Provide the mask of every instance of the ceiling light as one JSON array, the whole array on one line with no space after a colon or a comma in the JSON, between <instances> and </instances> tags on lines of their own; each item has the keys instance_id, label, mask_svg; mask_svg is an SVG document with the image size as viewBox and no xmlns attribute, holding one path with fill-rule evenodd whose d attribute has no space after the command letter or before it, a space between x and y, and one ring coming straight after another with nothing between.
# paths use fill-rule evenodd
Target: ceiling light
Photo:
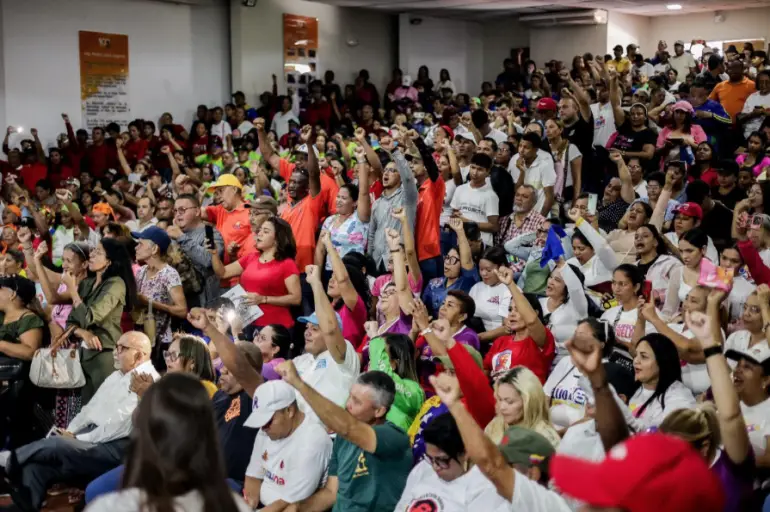
<instances>
[{"instance_id":1,"label":"ceiling light","mask_svg":"<svg viewBox=\"0 0 770 512\"><path fill-rule=\"evenodd\" d=\"M683 7L679 4L667 4L666 7L669 10L681 10L682 8Z\"/></svg>"}]
</instances>

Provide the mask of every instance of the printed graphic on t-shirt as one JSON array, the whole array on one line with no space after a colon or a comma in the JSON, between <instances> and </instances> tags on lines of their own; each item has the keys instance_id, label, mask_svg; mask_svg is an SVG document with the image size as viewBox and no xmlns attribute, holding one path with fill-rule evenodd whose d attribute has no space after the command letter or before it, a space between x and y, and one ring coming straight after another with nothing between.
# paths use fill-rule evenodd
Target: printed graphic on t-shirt
<instances>
[{"instance_id":1,"label":"printed graphic on t-shirt","mask_svg":"<svg viewBox=\"0 0 770 512\"><path fill-rule=\"evenodd\" d=\"M492 360L492 372L498 372L507 370L510 368L512 351L510 350L505 350L495 355Z\"/></svg>"},{"instance_id":2,"label":"printed graphic on t-shirt","mask_svg":"<svg viewBox=\"0 0 770 512\"><path fill-rule=\"evenodd\" d=\"M443 508L443 502L439 496L433 495L432 494L413 500L407 507L407 512L440 512Z\"/></svg>"},{"instance_id":3,"label":"printed graphic on t-shirt","mask_svg":"<svg viewBox=\"0 0 770 512\"><path fill-rule=\"evenodd\" d=\"M231 420L240 416L241 406L241 401L240 396L237 396L232 402L229 408L224 417L226 423L231 421Z\"/></svg>"},{"instance_id":4,"label":"printed graphic on t-shirt","mask_svg":"<svg viewBox=\"0 0 770 512\"><path fill-rule=\"evenodd\" d=\"M357 466L354 473L353 478L354 479L365 476L369 475L368 465L367 467L365 453L362 451L359 456Z\"/></svg>"}]
</instances>

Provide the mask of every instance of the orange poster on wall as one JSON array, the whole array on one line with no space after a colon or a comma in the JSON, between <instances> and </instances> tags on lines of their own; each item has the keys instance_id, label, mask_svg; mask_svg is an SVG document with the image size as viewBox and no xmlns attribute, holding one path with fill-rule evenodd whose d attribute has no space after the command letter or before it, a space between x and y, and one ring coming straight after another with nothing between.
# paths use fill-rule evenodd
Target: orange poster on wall
<instances>
[{"instance_id":1,"label":"orange poster on wall","mask_svg":"<svg viewBox=\"0 0 770 512\"><path fill-rule=\"evenodd\" d=\"M318 20L314 18L284 13L283 17L284 23L284 65L285 79L288 87L299 91L301 97L306 90L307 85L316 78L318 58Z\"/></svg>"},{"instance_id":2,"label":"orange poster on wall","mask_svg":"<svg viewBox=\"0 0 770 512\"><path fill-rule=\"evenodd\" d=\"M81 98L83 125L89 130L97 126L105 126L113 121L125 129L130 121L130 111L128 86L129 70L128 36L124 35L79 31L79 40L81 87Z\"/></svg>"}]
</instances>

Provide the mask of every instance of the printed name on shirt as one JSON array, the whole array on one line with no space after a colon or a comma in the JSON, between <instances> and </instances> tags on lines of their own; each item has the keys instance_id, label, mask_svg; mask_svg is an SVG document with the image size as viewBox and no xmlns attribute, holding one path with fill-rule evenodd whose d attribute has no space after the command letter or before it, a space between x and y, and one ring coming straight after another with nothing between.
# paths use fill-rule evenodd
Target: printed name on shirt
<instances>
[{"instance_id":1,"label":"printed name on shirt","mask_svg":"<svg viewBox=\"0 0 770 512\"><path fill-rule=\"evenodd\" d=\"M285 485L285 480L281 477L275 474L268 470L267 472L266 470L266 478L270 480L276 484L276 485L283 486Z\"/></svg>"}]
</instances>

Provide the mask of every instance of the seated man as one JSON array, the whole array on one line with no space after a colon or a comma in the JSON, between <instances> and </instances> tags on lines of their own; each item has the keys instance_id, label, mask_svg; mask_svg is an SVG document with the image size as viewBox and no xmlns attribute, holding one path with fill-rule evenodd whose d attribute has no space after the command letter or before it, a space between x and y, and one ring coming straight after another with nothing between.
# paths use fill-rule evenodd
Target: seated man
<instances>
[{"instance_id":1,"label":"seated man","mask_svg":"<svg viewBox=\"0 0 770 512\"><path fill-rule=\"evenodd\" d=\"M412 463L412 455L408 436L399 428L385 419L394 399L396 391L394 381L385 372L371 371L359 376L352 388L345 410L322 396L299 376L293 362L287 361L277 366L277 371L287 383L291 384L329 429L337 433L330 461L326 486L305 500L292 506L289 510L327 510L333 507L334 512L354 510L393 510L402 494Z\"/></svg>"},{"instance_id":2,"label":"seated man","mask_svg":"<svg viewBox=\"0 0 770 512\"><path fill-rule=\"evenodd\" d=\"M116 371L106 379L89 402L72 421L66 430L59 430L47 438L25 445L14 452L0 452L0 466L6 470L12 482L19 485L13 500L22 500L36 510L40 510L50 484L67 481L88 481L118 466L129 443L128 437L132 427L132 415L138 403L138 397L130 388L136 378L156 380L160 377L150 361L151 343L145 333L131 331L124 334L118 339L115 351L116 359Z\"/></svg>"},{"instance_id":3,"label":"seated man","mask_svg":"<svg viewBox=\"0 0 770 512\"><path fill-rule=\"evenodd\" d=\"M299 409L295 392L291 386L279 379L260 385L254 396L252 413L243 426L260 429L255 441L247 470L243 496L249 505L256 509L261 504L272 510L282 510L289 505L309 497L322 485L332 451L332 441L324 428L318 423L306 418L304 413Z\"/></svg>"}]
</instances>

